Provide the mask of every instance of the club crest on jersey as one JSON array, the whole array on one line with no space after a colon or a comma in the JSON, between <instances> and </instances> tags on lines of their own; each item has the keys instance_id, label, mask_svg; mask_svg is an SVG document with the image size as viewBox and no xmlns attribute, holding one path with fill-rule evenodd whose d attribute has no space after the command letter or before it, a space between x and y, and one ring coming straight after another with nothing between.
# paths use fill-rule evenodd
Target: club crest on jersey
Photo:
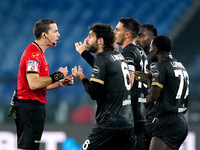
<instances>
[{"instance_id":1,"label":"club crest on jersey","mask_svg":"<svg viewBox=\"0 0 200 150\"><path fill-rule=\"evenodd\" d=\"M150 65L150 70L154 70L156 66L156 63L154 62L153 61Z\"/></svg>"},{"instance_id":2,"label":"club crest on jersey","mask_svg":"<svg viewBox=\"0 0 200 150\"><path fill-rule=\"evenodd\" d=\"M33 58L38 58L39 54L35 52L33 52L31 56Z\"/></svg>"},{"instance_id":3,"label":"club crest on jersey","mask_svg":"<svg viewBox=\"0 0 200 150\"><path fill-rule=\"evenodd\" d=\"M100 71L99 67L98 66L94 66L93 71L93 73L99 73Z\"/></svg>"},{"instance_id":4,"label":"club crest on jersey","mask_svg":"<svg viewBox=\"0 0 200 150\"><path fill-rule=\"evenodd\" d=\"M152 73L152 81L155 81L155 78L159 76L159 71L158 70L154 70L150 73Z\"/></svg>"},{"instance_id":5,"label":"club crest on jersey","mask_svg":"<svg viewBox=\"0 0 200 150\"><path fill-rule=\"evenodd\" d=\"M29 61L28 64L27 71L38 71L38 62L34 61Z\"/></svg>"}]
</instances>

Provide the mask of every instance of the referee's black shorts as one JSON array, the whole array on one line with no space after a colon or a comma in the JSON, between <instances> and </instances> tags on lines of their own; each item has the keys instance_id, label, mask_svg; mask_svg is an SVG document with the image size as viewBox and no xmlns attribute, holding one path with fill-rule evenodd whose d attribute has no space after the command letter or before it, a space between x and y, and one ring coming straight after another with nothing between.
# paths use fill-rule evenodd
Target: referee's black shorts
<instances>
[{"instance_id":1,"label":"referee's black shorts","mask_svg":"<svg viewBox=\"0 0 200 150\"><path fill-rule=\"evenodd\" d=\"M160 138L163 142L171 148L174 149L179 149L179 148L186 138L188 133L188 125L187 121L182 113L178 114L179 113L172 113L162 116L161 116L158 118L154 118L153 122L149 123L151 124L146 124L146 130L148 134L149 137L156 137Z\"/></svg>"},{"instance_id":2,"label":"referee's black shorts","mask_svg":"<svg viewBox=\"0 0 200 150\"><path fill-rule=\"evenodd\" d=\"M133 150L135 146L135 137L133 133L133 128L115 129L106 129L99 126L95 126L92 130L92 132L88 137L88 138L84 143L81 150Z\"/></svg>"},{"instance_id":3,"label":"referee's black shorts","mask_svg":"<svg viewBox=\"0 0 200 150\"><path fill-rule=\"evenodd\" d=\"M16 103L15 121L17 129L17 144L18 148L25 149L39 149L40 141L44 127L46 112L45 105L35 100L19 100L17 104Z\"/></svg>"}]
</instances>

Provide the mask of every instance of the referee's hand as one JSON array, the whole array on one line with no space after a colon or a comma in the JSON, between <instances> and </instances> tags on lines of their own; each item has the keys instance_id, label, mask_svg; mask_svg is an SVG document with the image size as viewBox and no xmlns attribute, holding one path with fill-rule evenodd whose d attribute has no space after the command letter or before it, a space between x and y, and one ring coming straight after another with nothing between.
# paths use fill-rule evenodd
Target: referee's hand
<instances>
[{"instance_id":1,"label":"referee's hand","mask_svg":"<svg viewBox=\"0 0 200 150\"><path fill-rule=\"evenodd\" d=\"M65 86L72 86L70 85L74 84L74 77L73 79L74 75L72 74L66 77L62 80L62 84Z\"/></svg>"},{"instance_id":2,"label":"referee's hand","mask_svg":"<svg viewBox=\"0 0 200 150\"><path fill-rule=\"evenodd\" d=\"M64 67L61 67L57 70L59 71L63 73L63 74L65 78L68 74L68 70L67 65L66 67L62 68Z\"/></svg>"}]
</instances>

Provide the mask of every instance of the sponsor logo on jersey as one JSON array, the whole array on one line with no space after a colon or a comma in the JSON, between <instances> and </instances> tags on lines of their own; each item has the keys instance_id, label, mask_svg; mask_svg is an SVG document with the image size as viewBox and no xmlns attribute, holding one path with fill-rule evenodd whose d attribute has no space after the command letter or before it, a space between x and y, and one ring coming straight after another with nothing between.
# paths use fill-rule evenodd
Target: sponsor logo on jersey
<instances>
[{"instance_id":1,"label":"sponsor logo on jersey","mask_svg":"<svg viewBox=\"0 0 200 150\"><path fill-rule=\"evenodd\" d=\"M125 100L122 102L122 106L131 105L131 100Z\"/></svg>"},{"instance_id":2,"label":"sponsor logo on jersey","mask_svg":"<svg viewBox=\"0 0 200 150\"><path fill-rule=\"evenodd\" d=\"M138 102L142 103L146 103L146 98L139 97L138 100Z\"/></svg>"},{"instance_id":3,"label":"sponsor logo on jersey","mask_svg":"<svg viewBox=\"0 0 200 150\"><path fill-rule=\"evenodd\" d=\"M34 61L29 61L28 64L27 71L38 71L38 62Z\"/></svg>"},{"instance_id":4,"label":"sponsor logo on jersey","mask_svg":"<svg viewBox=\"0 0 200 150\"><path fill-rule=\"evenodd\" d=\"M150 73L152 73L152 77L155 78L158 76L159 76L159 71L158 70L154 70Z\"/></svg>"}]
</instances>

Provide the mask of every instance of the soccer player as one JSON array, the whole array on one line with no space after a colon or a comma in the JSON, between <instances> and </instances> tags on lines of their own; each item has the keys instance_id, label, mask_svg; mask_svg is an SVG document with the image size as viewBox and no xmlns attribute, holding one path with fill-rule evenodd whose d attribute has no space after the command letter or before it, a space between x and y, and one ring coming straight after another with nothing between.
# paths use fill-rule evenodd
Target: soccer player
<instances>
[{"instance_id":1,"label":"soccer player","mask_svg":"<svg viewBox=\"0 0 200 150\"><path fill-rule=\"evenodd\" d=\"M18 150L39 150L40 141L42 134L44 126L46 113L45 106L46 102L46 90L55 89L60 87L72 85L73 83L73 75L67 76L68 72L67 67L61 68L60 66L59 70L51 75L49 75L49 67L45 57L44 53L48 47L52 47L56 46L57 41L60 36L57 26L56 21L48 19L43 19L37 21L34 26L33 30L35 38L35 42L31 43L26 49L23 54L20 61L18 77L18 83L17 87L18 97L18 101L16 105L16 110L14 111L14 115L17 131L17 142Z\"/></svg>"},{"instance_id":2,"label":"soccer player","mask_svg":"<svg viewBox=\"0 0 200 150\"><path fill-rule=\"evenodd\" d=\"M115 41L115 36L113 28L110 25L97 23L90 27L90 31L88 36L83 44L80 42L75 44L77 51L85 50L85 45L89 52L95 53L95 57L93 63L94 65L92 74L90 80L84 75L81 67L79 66L77 69L76 65L72 70L73 75L81 80L87 93L89 94L92 99L96 100L97 104L96 119L97 124L95 126L85 142L82 147L82 150L131 150L134 146L134 138L130 137L133 131L134 122L133 124L133 114L131 104L131 86L128 67L123 56L119 53L115 51L113 45Z\"/></svg>"},{"instance_id":3,"label":"soccer player","mask_svg":"<svg viewBox=\"0 0 200 150\"><path fill-rule=\"evenodd\" d=\"M158 36L157 30L153 25L149 24L143 24L143 26L142 24L138 35L135 42L137 46L141 47L145 52L145 53L147 56L148 58L149 56L150 44L154 37Z\"/></svg>"},{"instance_id":4,"label":"soccer player","mask_svg":"<svg viewBox=\"0 0 200 150\"><path fill-rule=\"evenodd\" d=\"M133 44L140 30L140 24L138 20L131 18L121 18L118 23L115 29L116 41L121 46L123 50L121 54L125 57L126 60L129 65L129 71L130 75L136 71L139 71L144 72L148 63L146 55L143 50L140 50L140 48ZM140 82L136 80L134 80L134 82L133 86L131 90L132 101L132 105L134 113L134 133L137 137L136 149L139 150L142 148L142 136L144 128L144 124L146 120L146 109L145 107L146 101L145 97L146 93L146 86Z\"/></svg>"},{"instance_id":5,"label":"soccer player","mask_svg":"<svg viewBox=\"0 0 200 150\"><path fill-rule=\"evenodd\" d=\"M121 46L123 50L121 54L124 56L129 66L129 73L131 77L131 83L133 83L133 85L131 89L131 95L132 105L134 113L134 120L135 124L134 131L138 138L137 143L141 143L141 133L143 129L143 125L146 120L146 112L145 105L146 101L145 98L146 86L141 83L137 81L134 81L134 72L137 71L145 71L146 67L148 63L146 56L143 50L140 51L138 47L133 44L135 39L137 36L139 32L140 28L140 24L138 20L131 18L121 18L118 23L115 29L116 43L120 45L122 45ZM79 49L78 51L85 60L93 67L93 61L94 57L87 50L83 49Z\"/></svg>"},{"instance_id":6,"label":"soccer player","mask_svg":"<svg viewBox=\"0 0 200 150\"><path fill-rule=\"evenodd\" d=\"M149 58L149 53L151 41L152 41L154 37L158 35L157 30L153 25L149 24L143 24L142 26L141 24L140 30L135 41L135 44L139 47L140 47L141 52L145 52L148 62L144 67L142 72L140 71L136 71L135 74L136 76L135 80L140 81L139 83L143 86L142 90L143 88L144 97L146 97L148 93L147 85L145 83L149 82L148 81L146 81L151 79L151 73L149 72L150 64L152 63L150 59ZM141 126L140 134L137 145L137 149L140 150L147 150L149 149L148 136L146 132L145 124L141 124L142 128ZM144 57L142 54L142 59L144 63L146 60ZM146 111L148 111L148 105L146 105ZM138 73L140 74L138 77ZM144 81L145 79L147 80L145 81ZM146 120L147 122L149 121L147 120ZM142 82L143 84L140 83ZM139 80L138 78L139 76ZM143 77L144 76L146 77Z\"/></svg>"},{"instance_id":7,"label":"soccer player","mask_svg":"<svg viewBox=\"0 0 200 150\"><path fill-rule=\"evenodd\" d=\"M157 63L151 63L150 70L152 74L152 79L148 81L149 92L146 98L148 104L150 104L149 110L147 112L147 119L151 121L146 126L147 132L149 136L149 141L150 145L149 150L157 150L155 149L164 150L178 150L181 145L187 136L188 132L188 124L186 120L184 115L187 111L189 90L189 77L187 72L184 66L179 62L173 58L171 53L172 47L172 41L166 36L156 36L151 43L149 52L151 61Z\"/></svg>"}]
</instances>

